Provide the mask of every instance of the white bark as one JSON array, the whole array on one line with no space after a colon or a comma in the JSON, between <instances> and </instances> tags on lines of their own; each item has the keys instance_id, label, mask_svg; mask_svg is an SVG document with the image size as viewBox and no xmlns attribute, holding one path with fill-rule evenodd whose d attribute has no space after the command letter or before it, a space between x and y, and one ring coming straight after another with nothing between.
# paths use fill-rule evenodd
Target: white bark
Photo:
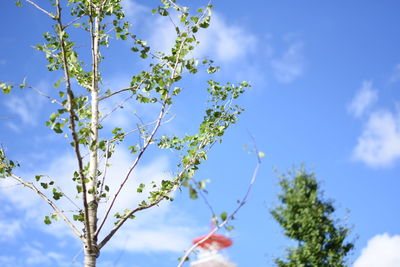
<instances>
[{"instance_id":1,"label":"white bark","mask_svg":"<svg viewBox=\"0 0 400 267\"><path fill-rule=\"evenodd\" d=\"M95 233L97 229L97 215L98 205L97 192L98 158L98 125L99 121L98 114L99 110L98 93L99 88L98 87L99 79L98 75L99 55L99 16L92 17L91 33L92 45L92 75L91 98L91 120L90 127L91 131L90 138L89 173L89 181L88 186L89 190L86 192L87 196L88 210L88 229L86 229L87 240L84 248L85 252L84 267L96 267L96 259L99 255L99 251L97 247L97 237ZM99 8L93 11L99 14Z\"/></svg>"}]
</instances>

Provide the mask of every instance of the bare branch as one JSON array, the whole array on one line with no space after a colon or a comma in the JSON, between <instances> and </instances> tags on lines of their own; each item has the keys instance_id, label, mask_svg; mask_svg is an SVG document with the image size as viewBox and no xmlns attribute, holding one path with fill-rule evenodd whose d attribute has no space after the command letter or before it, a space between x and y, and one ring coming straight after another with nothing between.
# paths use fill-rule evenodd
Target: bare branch
<instances>
[{"instance_id":1,"label":"bare branch","mask_svg":"<svg viewBox=\"0 0 400 267\"><path fill-rule=\"evenodd\" d=\"M235 216L242 207L247 203L247 199L250 193L254 183L257 177L261 163L261 159L260 155L256 146L255 145L255 149L257 157L257 163L255 168L253 172L253 174L246 192L243 198L236 209L222 222L215 227L212 231L203 238L194 244L189 248L181 259L177 267L181 267L188 257L198 246L209 238L216 232L221 228L226 225L229 221L233 220Z\"/></svg>"},{"instance_id":2,"label":"bare branch","mask_svg":"<svg viewBox=\"0 0 400 267\"><path fill-rule=\"evenodd\" d=\"M22 178L14 174L11 174L12 179L13 178L23 185L29 188L38 194L44 201L48 203L51 207L66 223L79 238L83 241L84 241L84 237L83 236L75 226L66 216L62 210L51 200L43 193L32 183L27 182Z\"/></svg>"},{"instance_id":3,"label":"bare branch","mask_svg":"<svg viewBox=\"0 0 400 267\"><path fill-rule=\"evenodd\" d=\"M25 86L35 91L40 95L47 98L52 102L50 103L55 103L63 107L66 107L63 104L56 99L48 95L39 89L36 88L32 86Z\"/></svg>"},{"instance_id":4,"label":"bare branch","mask_svg":"<svg viewBox=\"0 0 400 267\"><path fill-rule=\"evenodd\" d=\"M164 102L155 126L149 137L147 139L143 147L133 163L130 167L125 177L113 198L109 207L106 212L105 216L95 234L96 238L104 224L107 219L112 208L116 200L122 189L128 180L133 170L137 165L145 151L152 141L154 136L161 124L163 118L165 114L167 102L165 100ZM177 53L176 58L175 65L173 70L171 74L171 78L174 78L178 67L180 55L184 45L185 41L183 41ZM99 250L108 240L99 244ZM109 234L109 239L116 232ZM121 224L117 229L127 220L125 218ZM171 85L169 85L168 90L170 89ZM159 201L165 198L163 197ZM168 97L165 98L168 99Z\"/></svg>"},{"instance_id":5,"label":"bare branch","mask_svg":"<svg viewBox=\"0 0 400 267\"><path fill-rule=\"evenodd\" d=\"M154 128L137 157L133 163L130 167L126 176L115 194L102 222L96 232L94 237L97 237L107 218L118 196L128 179L130 175L133 170L137 165L143 154L147 148L150 144L154 136L161 124L161 122L165 114L166 101L164 101L161 111L156 124ZM101 249L124 223L128 218L136 212L142 210L147 209L156 205L160 202L167 196L161 195L153 202L147 205L144 205L137 208L125 215L117 224L98 246L99 249ZM175 62L172 70L171 77L172 79L176 78L178 68L181 63L180 60L181 54L187 38L185 38L181 43L179 48L176 54ZM180 187L180 184L177 182L175 186L170 189L168 193ZM182 175L187 168L189 168L189 164L180 174L178 177ZM168 87L168 91L170 90L171 84ZM130 89L125 88L124 91L128 90ZM202 17L206 14L203 12ZM118 91L122 92L121 90ZM168 97L165 98L168 99Z\"/></svg>"},{"instance_id":6,"label":"bare branch","mask_svg":"<svg viewBox=\"0 0 400 267\"><path fill-rule=\"evenodd\" d=\"M80 150L79 139L76 129L75 120L75 111L72 103L74 99L74 95L72 89L70 80L70 76L67 58L67 54L65 42L63 35L59 35L60 42L61 46L62 62L64 71L65 80L67 92L68 105L69 119L70 127L73 138L74 148L78 165L79 170L79 174L82 185L83 204L84 208L84 222L87 236L87 240L91 240L91 235L89 227L88 211L89 209L87 201L87 191L82 158ZM57 23L60 29L63 29L63 26L61 18L61 6L59 0L56 0L57 14ZM88 242L89 249L92 249L91 242Z\"/></svg>"},{"instance_id":7,"label":"bare branch","mask_svg":"<svg viewBox=\"0 0 400 267\"><path fill-rule=\"evenodd\" d=\"M124 103L126 102L134 96L132 95L128 97L123 100L112 108L112 110L100 118L99 123L100 123L109 116L113 113L119 108L122 108Z\"/></svg>"},{"instance_id":8,"label":"bare branch","mask_svg":"<svg viewBox=\"0 0 400 267\"><path fill-rule=\"evenodd\" d=\"M139 88L143 84L144 80L144 78L140 83L135 86L121 89L107 95L101 97L97 100L101 101L114 95L127 91L131 90L135 90Z\"/></svg>"},{"instance_id":9,"label":"bare branch","mask_svg":"<svg viewBox=\"0 0 400 267\"><path fill-rule=\"evenodd\" d=\"M110 141L107 141L106 144L105 158L106 158L104 165L103 177L101 182L101 186L99 196L100 199L102 194L103 193L103 189L105 182L106 175L107 171L109 156L108 157L110 145Z\"/></svg>"},{"instance_id":10,"label":"bare branch","mask_svg":"<svg viewBox=\"0 0 400 267\"><path fill-rule=\"evenodd\" d=\"M128 180L133 170L137 165L146 150L151 143L153 139L155 134L159 128L161 124L161 122L165 114L166 106L165 102L161 110L155 126L149 137L147 139L145 144L132 164L129 168L127 173L124 179L120 185L112 200L110 205L107 210L105 215L100 225L95 234L95 236L97 236L104 224L116 200L122 189Z\"/></svg>"},{"instance_id":11,"label":"bare branch","mask_svg":"<svg viewBox=\"0 0 400 267\"><path fill-rule=\"evenodd\" d=\"M123 216L117 223L107 236L102 240L98 246L100 250L112 237L126 221L126 220L137 212L150 208L157 205L163 200L172 192L181 187L181 183L182 177L189 169L193 167L195 163L198 158L196 156L192 161L185 166L183 170L182 169L173 181L175 185L165 192L152 202L148 204L139 206ZM206 140L204 140L200 145L199 143L199 147L203 147Z\"/></svg>"},{"instance_id":12,"label":"bare branch","mask_svg":"<svg viewBox=\"0 0 400 267\"><path fill-rule=\"evenodd\" d=\"M204 194L203 190L199 190L200 195L205 203L206 205L209 209L213 217L217 216L216 215L216 214L212 206L205 195ZM195 182L197 181L193 178L191 179Z\"/></svg>"},{"instance_id":13,"label":"bare branch","mask_svg":"<svg viewBox=\"0 0 400 267\"><path fill-rule=\"evenodd\" d=\"M56 19L56 16L55 16L49 12L42 8L34 2L30 0L24 0L27 2L32 5L36 8L52 18L52 19Z\"/></svg>"},{"instance_id":14,"label":"bare branch","mask_svg":"<svg viewBox=\"0 0 400 267\"><path fill-rule=\"evenodd\" d=\"M67 28L74 23L82 18L83 17L76 17L78 18L74 19L65 25L64 24L63 29L66 29Z\"/></svg>"}]
</instances>

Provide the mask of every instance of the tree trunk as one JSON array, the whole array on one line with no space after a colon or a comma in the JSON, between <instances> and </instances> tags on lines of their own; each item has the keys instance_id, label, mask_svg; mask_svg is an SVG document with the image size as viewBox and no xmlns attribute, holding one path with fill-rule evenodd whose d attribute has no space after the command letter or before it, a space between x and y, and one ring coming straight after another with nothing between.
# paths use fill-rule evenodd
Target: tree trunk
<instances>
[{"instance_id":1,"label":"tree trunk","mask_svg":"<svg viewBox=\"0 0 400 267\"><path fill-rule=\"evenodd\" d=\"M99 251L97 247L97 235L95 234L97 230L97 213L98 209L97 186L98 164L98 122L99 124L98 111L99 106L98 99L98 85L99 79L98 75L99 59L99 31L100 24L99 17L100 11L98 7L95 10L96 15L95 15L91 24L92 52L92 76L91 97L91 123L90 127L91 131L90 138L90 143L95 145L90 147L89 164L89 180L88 184L89 189L87 193L88 213L88 229L86 229L86 240L84 250L84 267L96 267L96 260L99 254Z\"/></svg>"},{"instance_id":2,"label":"tree trunk","mask_svg":"<svg viewBox=\"0 0 400 267\"><path fill-rule=\"evenodd\" d=\"M95 251L89 249L87 245L85 245L84 248L84 267L94 267L96 266L97 254Z\"/></svg>"}]
</instances>

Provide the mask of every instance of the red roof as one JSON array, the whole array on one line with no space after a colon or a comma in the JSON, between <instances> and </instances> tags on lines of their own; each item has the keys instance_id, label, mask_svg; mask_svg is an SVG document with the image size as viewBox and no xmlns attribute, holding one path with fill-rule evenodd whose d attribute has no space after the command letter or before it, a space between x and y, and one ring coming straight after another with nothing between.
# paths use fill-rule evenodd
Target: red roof
<instances>
[{"instance_id":1,"label":"red roof","mask_svg":"<svg viewBox=\"0 0 400 267\"><path fill-rule=\"evenodd\" d=\"M218 250L231 246L233 242L232 241L231 239L222 235L217 234L213 233L209 238L205 240L197 246L204 248L205 249L216 249ZM193 244L195 244L207 236L208 235L206 235L193 239Z\"/></svg>"}]
</instances>

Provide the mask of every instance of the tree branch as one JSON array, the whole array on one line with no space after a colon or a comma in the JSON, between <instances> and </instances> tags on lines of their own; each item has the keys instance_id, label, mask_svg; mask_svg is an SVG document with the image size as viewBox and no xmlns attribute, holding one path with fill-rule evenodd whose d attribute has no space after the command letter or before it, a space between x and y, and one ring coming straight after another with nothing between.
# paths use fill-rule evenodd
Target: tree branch
<instances>
[{"instance_id":1,"label":"tree branch","mask_svg":"<svg viewBox=\"0 0 400 267\"><path fill-rule=\"evenodd\" d=\"M38 194L44 201L48 203L51 207L66 223L79 238L83 241L85 241L84 240L83 236L75 226L66 216L62 210L51 200L43 193L32 183L27 182L22 178L16 175L11 173L11 177L13 178L23 185L29 188Z\"/></svg>"},{"instance_id":2,"label":"tree branch","mask_svg":"<svg viewBox=\"0 0 400 267\"><path fill-rule=\"evenodd\" d=\"M39 10L47 15L53 19L56 19L56 16L55 16L49 12L42 8L34 2L30 0L24 0L27 2L32 5Z\"/></svg>"},{"instance_id":3,"label":"tree branch","mask_svg":"<svg viewBox=\"0 0 400 267\"><path fill-rule=\"evenodd\" d=\"M63 107L66 107L63 104L56 99L46 94L42 91L41 90L36 88L32 86L26 86L29 88L35 91L36 92L40 95L44 97L45 97L51 101L51 103L55 103Z\"/></svg>"},{"instance_id":4,"label":"tree branch","mask_svg":"<svg viewBox=\"0 0 400 267\"><path fill-rule=\"evenodd\" d=\"M242 207L246 204L247 200L258 174L261 163L261 157L256 146L255 145L255 149L257 157L257 163L255 168L253 172L253 174L246 192L243 198L236 209L222 222L215 227L212 231L203 238L194 244L189 248L181 259L177 267L182 267L183 263L188 259L188 257L193 251L195 249L202 243L208 239L216 232L221 228L226 225L229 221L233 220L235 216Z\"/></svg>"},{"instance_id":5,"label":"tree branch","mask_svg":"<svg viewBox=\"0 0 400 267\"><path fill-rule=\"evenodd\" d=\"M140 152L133 163L130 167L124 179L113 198L109 207L106 212L105 216L95 234L96 238L104 224L107 219L112 208L119 194L129 178L130 174L137 165L147 148L150 144L154 136L161 124L161 122L165 114L168 96L167 96L162 106L161 111L157 120L157 122L152 132L148 138ZM175 78L175 75L179 64L181 51L182 51L186 38L182 42L176 55L176 58L174 68L171 74L171 79ZM99 250L108 240L103 243L104 239L99 246ZM123 221L119 227L115 231L119 229L129 216L124 220L119 221ZM109 239L116 232L109 234ZM172 84L168 85L168 91L169 91ZM164 197L159 200L160 202Z\"/></svg>"},{"instance_id":6,"label":"tree branch","mask_svg":"<svg viewBox=\"0 0 400 267\"><path fill-rule=\"evenodd\" d=\"M69 119L70 123L70 127L73 138L74 147L76 158L78 162L79 174L82 185L83 196L84 216L84 223L88 239L90 240L90 234L88 216L88 209L89 209L87 201L87 191L85 178L82 157L80 152L79 139L76 129L75 120L76 115L74 110L73 103L74 97L70 81L70 76L67 59L66 52L67 54L64 37L59 33L58 35L60 40L62 57L63 66L67 92ZM61 17L61 6L59 0L56 0L57 14L57 22L60 32L63 28ZM88 245L91 247L91 244Z\"/></svg>"},{"instance_id":7,"label":"tree branch","mask_svg":"<svg viewBox=\"0 0 400 267\"><path fill-rule=\"evenodd\" d=\"M137 212L141 211L142 210L148 209L159 204L161 201L165 199L167 195L179 188L181 187L181 183L182 177L189 169L193 167L195 163L198 158L196 157L194 158L193 158L191 162L185 166L183 170L180 171L180 172L173 181L174 182L174 186L170 189L166 191L162 194L156 199L152 202L148 204L139 206L123 216L117 223L107 236L102 240L98 246L100 250L112 237L126 221L126 220ZM203 141L199 146L200 148L204 145Z\"/></svg>"},{"instance_id":8,"label":"tree branch","mask_svg":"<svg viewBox=\"0 0 400 267\"><path fill-rule=\"evenodd\" d=\"M121 89L104 96L101 97L97 100L101 101L117 94L127 91L131 90L135 90L139 88L143 84L144 80L144 78L138 85L131 87Z\"/></svg>"},{"instance_id":9,"label":"tree branch","mask_svg":"<svg viewBox=\"0 0 400 267\"><path fill-rule=\"evenodd\" d=\"M166 104L165 102L161 110L155 126L152 131L145 144L132 164L129 168L127 173L124 179L120 185L112 200L110 205L106 212L105 216L95 234L96 237L104 225L104 224L107 219L110 212L116 200L122 189L128 180L133 170L137 165L146 150L152 141L154 136L161 124L161 122L165 114Z\"/></svg>"}]
</instances>

